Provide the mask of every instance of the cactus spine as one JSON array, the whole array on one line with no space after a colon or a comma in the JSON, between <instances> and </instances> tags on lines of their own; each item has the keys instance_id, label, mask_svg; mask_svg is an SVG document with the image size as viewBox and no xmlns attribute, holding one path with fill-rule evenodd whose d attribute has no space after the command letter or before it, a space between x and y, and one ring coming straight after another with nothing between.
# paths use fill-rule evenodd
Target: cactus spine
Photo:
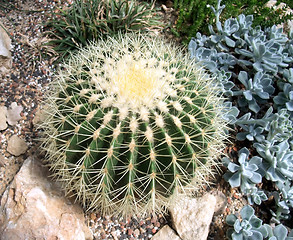
<instances>
[{"instance_id":1,"label":"cactus spine","mask_svg":"<svg viewBox=\"0 0 293 240\"><path fill-rule=\"evenodd\" d=\"M210 174L224 145L226 123L221 119L222 100L212 79L180 50L157 39L138 35L120 36L91 44L72 57L59 73L53 85L47 101L47 117L42 126L44 130L44 139L43 148L47 151L46 159L55 177L64 183L64 188L68 194L74 194L86 209L97 209L105 214L118 213L122 214L141 213L148 211L162 211L171 204L178 194L188 194L199 188L206 180L206 176Z\"/></svg>"}]
</instances>

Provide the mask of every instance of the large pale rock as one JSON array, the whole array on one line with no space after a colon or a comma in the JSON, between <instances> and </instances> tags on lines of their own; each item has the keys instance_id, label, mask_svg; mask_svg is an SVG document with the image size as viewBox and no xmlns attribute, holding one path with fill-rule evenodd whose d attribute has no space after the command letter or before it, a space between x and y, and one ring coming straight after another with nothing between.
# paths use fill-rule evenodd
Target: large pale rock
<instances>
[{"instance_id":1,"label":"large pale rock","mask_svg":"<svg viewBox=\"0 0 293 240\"><path fill-rule=\"evenodd\" d=\"M11 42L10 38L6 32L3 27L4 27L3 24L2 25L0 21L0 72L6 72L11 66L11 52L10 54L11 46Z\"/></svg>"},{"instance_id":2,"label":"large pale rock","mask_svg":"<svg viewBox=\"0 0 293 240\"><path fill-rule=\"evenodd\" d=\"M5 130L7 127L6 119L7 109L5 106L0 106L0 130Z\"/></svg>"},{"instance_id":3,"label":"large pale rock","mask_svg":"<svg viewBox=\"0 0 293 240\"><path fill-rule=\"evenodd\" d=\"M209 231L209 227L215 210L216 202L216 197L210 194L205 194L204 196L197 198L193 198L183 197L175 202L170 211L174 228L179 235L181 239L186 240L206 240L208 236Z\"/></svg>"},{"instance_id":4,"label":"large pale rock","mask_svg":"<svg viewBox=\"0 0 293 240\"><path fill-rule=\"evenodd\" d=\"M151 238L153 240L180 240L179 236L177 235L173 229L172 229L167 225L166 225L161 229L160 229L158 233Z\"/></svg>"},{"instance_id":5,"label":"large pale rock","mask_svg":"<svg viewBox=\"0 0 293 240\"><path fill-rule=\"evenodd\" d=\"M28 148L27 144L26 143L23 139L18 137L17 135L12 135L8 141L7 150L10 154L11 154L15 156L20 156L20 155L25 153Z\"/></svg>"},{"instance_id":6,"label":"large pale rock","mask_svg":"<svg viewBox=\"0 0 293 240\"><path fill-rule=\"evenodd\" d=\"M78 205L74 205L64 197L57 184L49 181L47 176L47 172L36 159L30 158L24 162L22 167L15 177L13 181L3 194L0 204L0 240L24 240L28 239L65 240L86 240L93 239L89 228L85 225L85 221L83 211Z\"/></svg>"}]
</instances>

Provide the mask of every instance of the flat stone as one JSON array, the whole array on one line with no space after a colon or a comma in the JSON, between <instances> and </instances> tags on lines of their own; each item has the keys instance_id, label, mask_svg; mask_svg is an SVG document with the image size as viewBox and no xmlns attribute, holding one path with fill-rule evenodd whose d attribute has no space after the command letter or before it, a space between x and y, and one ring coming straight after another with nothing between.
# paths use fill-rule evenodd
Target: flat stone
<instances>
[{"instance_id":1,"label":"flat stone","mask_svg":"<svg viewBox=\"0 0 293 240\"><path fill-rule=\"evenodd\" d=\"M6 120L7 108L4 106L0 106L0 130L4 130L6 129L8 125L7 126Z\"/></svg>"},{"instance_id":2,"label":"flat stone","mask_svg":"<svg viewBox=\"0 0 293 240\"><path fill-rule=\"evenodd\" d=\"M5 72L10 68L11 68L12 61L11 60L11 40L7 33L6 32L3 27L4 27L2 23L0 21L0 72Z\"/></svg>"},{"instance_id":3,"label":"flat stone","mask_svg":"<svg viewBox=\"0 0 293 240\"><path fill-rule=\"evenodd\" d=\"M0 21L0 55L1 55L5 57L10 57L11 43L10 37L9 37L7 33L4 29L4 27L2 23Z\"/></svg>"},{"instance_id":4,"label":"flat stone","mask_svg":"<svg viewBox=\"0 0 293 240\"><path fill-rule=\"evenodd\" d=\"M150 239L155 240L180 240L179 236L176 234L174 230L167 225L164 226L164 227L159 230L157 234L156 234Z\"/></svg>"},{"instance_id":5,"label":"flat stone","mask_svg":"<svg viewBox=\"0 0 293 240\"><path fill-rule=\"evenodd\" d=\"M24 139L18 137L17 135L12 135L8 141L7 151L11 154L15 156L19 156L27 151L28 147Z\"/></svg>"},{"instance_id":6,"label":"flat stone","mask_svg":"<svg viewBox=\"0 0 293 240\"><path fill-rule=\"evenodd\" d=\"M15 240L38 239L57 240L55 239L74 240L92 240L93 238L91 231L85 224L84 214L79 205L73 204L65 198L58 184L48 180L48 172L46 168L42 167L41 163L32 157L29 157L24 163L12 182L5 191L1 199L0 206L0 240Z\"/></svg>"},{"instance_id":7,"label":"flat stone","mask_svg":"<svg viewBox=\"0 0 293 240\"><path fill-rule=\"evenodd\" d=\"M20 113L22 112L23 108L22 106L18 106L16 102L13 102L10 106L8 110L7 111L7 121L9 125L16 125L17 123L21 118Z\"/></svg>"},{"instance_id":8,"label":"flat stone","mask_svg":"<svg viewBox=\"0 0 293 240\"><path fill-rule=\"evenodd\" d=\"M216 202L216 198L211 194L205 194L204 196L197 198L191 198L183 196L176 200L170 210L173 226L182 240L206 240L208 236L209 231L209 227L215 210Z\"/></svg>"}]
</instances>

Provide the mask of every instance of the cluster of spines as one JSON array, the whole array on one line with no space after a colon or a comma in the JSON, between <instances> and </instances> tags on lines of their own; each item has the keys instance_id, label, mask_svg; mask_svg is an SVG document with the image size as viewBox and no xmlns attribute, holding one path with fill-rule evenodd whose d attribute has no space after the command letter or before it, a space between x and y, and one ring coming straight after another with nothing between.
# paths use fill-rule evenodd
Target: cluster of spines
<instances>
[{"instance_id":1,"label":"cluster of spines","mask_svg":"<svg viewBox=\"0 0 293 240\"><path fill-rule=\"evenodd\" d=\"M162 77L168 76L166 82L168 91L154 100L153 107L141 105L114 104L118 97L116 92L109 94L109 86L104 87L106 79L100 82L95 79L101 77L93 70L97 63L96 59L89 61L93 54L92 50L84 53L84 55L75 58L64 68L68 71L61 73L54 89L57 93L49 99L50 116L44 126L48 139L44 145L48 152L48 163L54 171L58 179L64 182L67 192L76 194L78 199L89 209L95 208L107 213L117 211L123 214L148 210L159 211L170 203L170 196L182 193L187 193L191 189L200 187L200 183L205 181L206 175L211 173L211 167L223 146L225 135L223 131L225 123L219 115L221 100L212 81L205 74L203 70L199 69L193 64L177 64L176 67L163 66L159 69L160 62L166 62L175 55L167 51L163 58L155 55L155 63L150 64L150 71L154 68L165 71ZM156 48L152 45L148 51L152 52Z\"/></svg>"}]
</instances>

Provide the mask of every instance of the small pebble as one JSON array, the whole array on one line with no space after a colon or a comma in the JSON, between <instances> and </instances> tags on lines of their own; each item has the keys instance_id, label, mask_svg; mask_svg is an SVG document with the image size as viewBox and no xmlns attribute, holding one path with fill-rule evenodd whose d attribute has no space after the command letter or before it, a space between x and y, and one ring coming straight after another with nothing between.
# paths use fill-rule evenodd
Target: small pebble
<instances>
[{"instance_id":1,"label":"small pebble","mask_svg":"<svg viewBox=\"0 0 293 240\"><path fill-rule=\"evenodd\" d=\"M16 102L13 102L10 106L7 111L7 121L9 125L16 125L17 123L21 118L20 112L21 113L23 109L23 107L22 106L18 106Z\"/></svg>"},{"instance_id":2,"label":"small pebble","mask_svg":"<svg viewBox=\"0 0 293 240\"><path fill-rule=\"evenodd\" d=\"M134 234L135 237L138 237L140 233L139 229L135 229L133 234Z\"/></svg>"},{"instance_id":3,"label":"small pebble","mask_svg":"<svg viewBox=\"0 0 293 240\"><path fill-rule=\"evenodd\" d=\"M15 156L19 156L27 151L28 147L26 143L23 139L18 137L17 135L13 135L8 141L7 151L11 154Z\"/></svg>"},{"instance_id":4,"label":"small pebble","mask_svg":"<svg viewBox=\"0 0 293 240\"><path fill-rule=\"evenodd\" d=\"M130 237L133 233L133 229L128 229L127 232L127 233Z\"/></svg>"}]
</instances>

